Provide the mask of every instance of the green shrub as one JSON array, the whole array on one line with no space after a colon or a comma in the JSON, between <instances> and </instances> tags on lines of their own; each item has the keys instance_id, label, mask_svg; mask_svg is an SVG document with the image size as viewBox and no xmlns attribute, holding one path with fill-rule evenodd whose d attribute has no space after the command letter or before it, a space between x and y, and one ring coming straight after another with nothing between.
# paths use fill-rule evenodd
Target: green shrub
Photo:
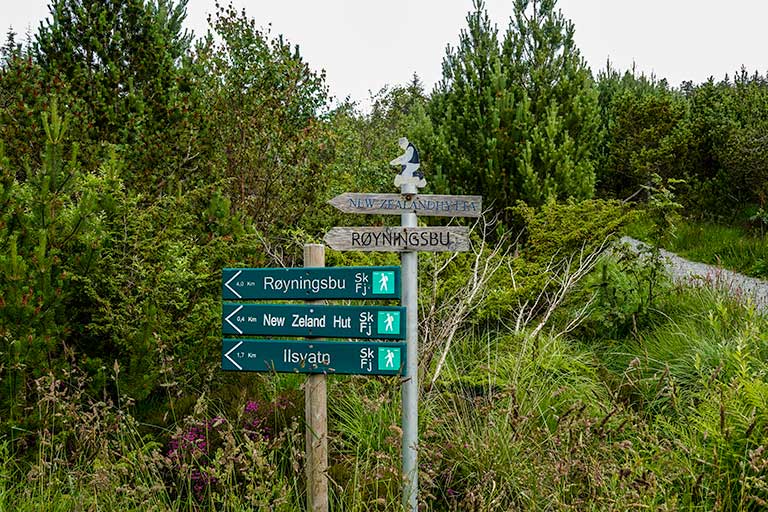
<instances>
[{"instance_id":1,"label":"green shrub","mask_svg":"<svg viewBox=\"0 0 768 512\"><path fill-rule=\"evenodd\" d=\"M665 80L659 81L627 72L622 76L610 67L598 76L603 110L603 123L606 134L604 142L604 157L598 175L598 187L604 194L621 199L633 197L644 201L647 197L642 191L644 186L650 185L654 174L667 178L681 178L685 175L690 137L689 128L686 123L687 106L685 97L678 92L670 89Z\"/></svg>"},{"instance_id":2,"label":"green shrub","mask_svg":"<svg viewBox=\"0 0 768 512\"><path fill-rule=\"evenodd\" d=\"M607 241L614 239L623 225L628 222L630 213L628 208L618 201L607 200L590 200L578 202L572 200L564 203L548 201L537 210L520 202L514 212L524 220L527 237L525 252L526 256L535 261L545 263L554 258L560 258L583 251L587 253L597 249Z\"/></svg>"},{"instance_id":3,"label":"green shrub","mask_svg":"<svg viewBox=\"0 0 768 512\"><path fill-rule=\"evenodd\" d=\"M126 190L120 177L123 164L116 149L96 172L84 172L77 163L77 146L66 145L66 117L60 115L54 102L50 113L43 116L47 138L42 167L28 169L25 181L19 181L7 160L0 155L0 200L4 206L0 215L0 342L2 386L0 396L5 427L20 426L34 432L35 416L22 413L36 398L33 380L50 373L60 378L76 359L92 378L93 393L107 387L116 399L121 392L135 399L170 399L211 379L219 356L219 269L247 261L257 266L265 264L255 230L231 215L229 202L214 185L153 200ZM107 368L120 367L118 381L107 386Z\"/></svg>"}]
</instances>

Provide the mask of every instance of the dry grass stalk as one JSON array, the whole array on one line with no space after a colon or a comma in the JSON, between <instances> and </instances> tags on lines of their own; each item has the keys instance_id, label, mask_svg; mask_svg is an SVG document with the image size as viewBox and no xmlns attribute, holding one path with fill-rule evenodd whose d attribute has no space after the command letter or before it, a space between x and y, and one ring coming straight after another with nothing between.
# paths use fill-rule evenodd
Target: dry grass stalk
<instances>
[{"instance_id":1,"label":"dry grass stalk","mask_svg":"<svg viewBox=\"0 0 768 512\"><path fill-rule=\"evenodd\" d=\"M491 249L487 244L488 234L498 221L497 217L489 218L483 214L473 228L481 230L480 243L472 247L474 258L465 283L439 302L435 300L438 295L438 287L443 273L457 257L457 253L453 253L440 265L435 268L431 276L432 285L431 289L432 299L421 311L422 353L421 363L422 369L429 368L434 356L439 352L439 358L429 385L431 389L441 372L458 330L474 310L482 303L488 292L489 281L502 266L509 251L510 246L505 236Z\"/></svg>"}]
</instances>

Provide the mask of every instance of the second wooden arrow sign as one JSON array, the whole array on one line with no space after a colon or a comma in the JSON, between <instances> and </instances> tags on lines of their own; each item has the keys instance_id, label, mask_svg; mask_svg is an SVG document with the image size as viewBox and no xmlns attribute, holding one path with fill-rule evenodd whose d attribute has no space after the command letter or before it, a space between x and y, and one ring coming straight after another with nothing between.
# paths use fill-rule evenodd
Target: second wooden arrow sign
<instances>
[{"instance_id":1,"label":"second wooden arrow sign","mask_svg":"<svg viewBox=\"0 0 768 512\"><path fill-rule=\"evenodd\" d=\"M331 248L342 251L367 251L400 252L412 251L427 252L461 252L469 250L469 227L335 227L326 233L324 240Z\"/></svg>"}]
</instances>

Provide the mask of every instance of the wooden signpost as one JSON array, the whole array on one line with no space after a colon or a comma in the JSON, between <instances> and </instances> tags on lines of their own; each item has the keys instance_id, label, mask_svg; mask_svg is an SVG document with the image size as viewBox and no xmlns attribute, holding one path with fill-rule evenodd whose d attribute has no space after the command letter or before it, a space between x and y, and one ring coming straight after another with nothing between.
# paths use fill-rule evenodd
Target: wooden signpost
<instances>
[{"instance_id":1,"label":"wooden signpost","mask_svg":"<svg viewBox=\"0 0 768 512\"><path fill-rule=\"evenodd\" d=\"M328 464L327 394L327 381L324 374L313 373L308 375L305 384L305 446L306 466L305 471L307 482L307 508L309 512L328 512L328 480L327 476ZM325 247L318 244L305 244L304 249L304 268L325 267ZM323 304L318 298L307 302L314 305Z\"/></svg>"},{"instance_id":2,"label":"wooden signpost","mask_svg":"<svg viewBox=\"0 0 768 512\"><path fill-rule=\"evenodd\" d=\"M398 142L404 153L389 164L401 167L394 181L401 194L372 194L344 193L328 202L343 212L367 214L400 214L402 225L395 227L334 227L323 237L328 246L341 251L380 251L401 253L401 267L369 267L325 268L324 245L310 244L304 246L304 268L284 269L222 269L222 333L230 336L222 341L222 370L234 371L308 373L305 389L307 500L310 512L328 511L326 374L390 375L402 377L402 444L403 508L410 512L418 511L418 252L468 251L470 247L468 227L417 227L417 216L476 217L481 216L482 198L478 196L418 195L418 189L426 185L417 149L402 137ZM401 298L401 306L332 306L321 303L327 299L357 299L390 300ZM282 300L304 300L306 304L257 304L242 301L263 299ZM288 336L313 338L305 340L259 339L247 336ZM378 341L327 341L319 337L374 340Z\"/></svg>"},{"instance_id":3,"label":"wooden signpost","mask_svg":"<svg viewBox=\"0 0 768 512\"><path fill-rule=\"evenodd\" d=\"M400 188L400 194L370 194L346 193L335 197L329 203L343 212L367 214L401 214L401 225L397 227L335 227L326 233L324 240L331 248L343 251L381 251L401 253L402 275L402 304L407 312L406 330L405 377L402 386L402 447L403 509L410 512L418 512L418 252L466 251L470 249L468 227L417 227L417 216L480 217L482 210L482 198L478 196L419 195L418 190L427 184L421 171L418 150L405 138L401 138L398 143L405 152L389 164L400 166L400 170L393 183Z\"/></svg>"}]
</instances>

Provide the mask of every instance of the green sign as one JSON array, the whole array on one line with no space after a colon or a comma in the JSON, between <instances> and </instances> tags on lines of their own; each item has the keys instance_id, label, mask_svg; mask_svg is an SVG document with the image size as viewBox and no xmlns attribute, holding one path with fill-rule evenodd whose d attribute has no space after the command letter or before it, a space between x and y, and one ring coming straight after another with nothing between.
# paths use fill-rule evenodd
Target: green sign
<instances>
[{"instance_id":1,"label":"green sign","mask_svg":"<svg viewBox=\"0 0 768 512\"><path fill-rule=\"evenodd\" d=\"M223 303L223 334L236 335L288 336L312 337L383 339L405 339L405 323L406 309L401 307L367 306L336 306L293 304L255 304Z\"/></svg>"},{"instance_id":2,"label":"green sign","mask_svg":"<svg viewBox=\"0 0 768 512\"><path fill-rule=\"evenodd\" d=\"M222 300L279 299L291 300L350 299L399 299L401 286L400 277L400 267L395 266L387 267L336 267L304 268L225 268L222 272Z\"/></svg>"},{"instance_id":3,"label":"green sign","mask_svg":"<svg viewBox=\"0 0 768 512\"><path fill-rule=\"evenodd\" d=\"M289 373L324 373L382 375L402 375L405 369L406 355L405 342L352 342L280 340L260 340L224 339L222 353L222 369L232 371L274 372Z\"/></svg>"}]
</instances>

